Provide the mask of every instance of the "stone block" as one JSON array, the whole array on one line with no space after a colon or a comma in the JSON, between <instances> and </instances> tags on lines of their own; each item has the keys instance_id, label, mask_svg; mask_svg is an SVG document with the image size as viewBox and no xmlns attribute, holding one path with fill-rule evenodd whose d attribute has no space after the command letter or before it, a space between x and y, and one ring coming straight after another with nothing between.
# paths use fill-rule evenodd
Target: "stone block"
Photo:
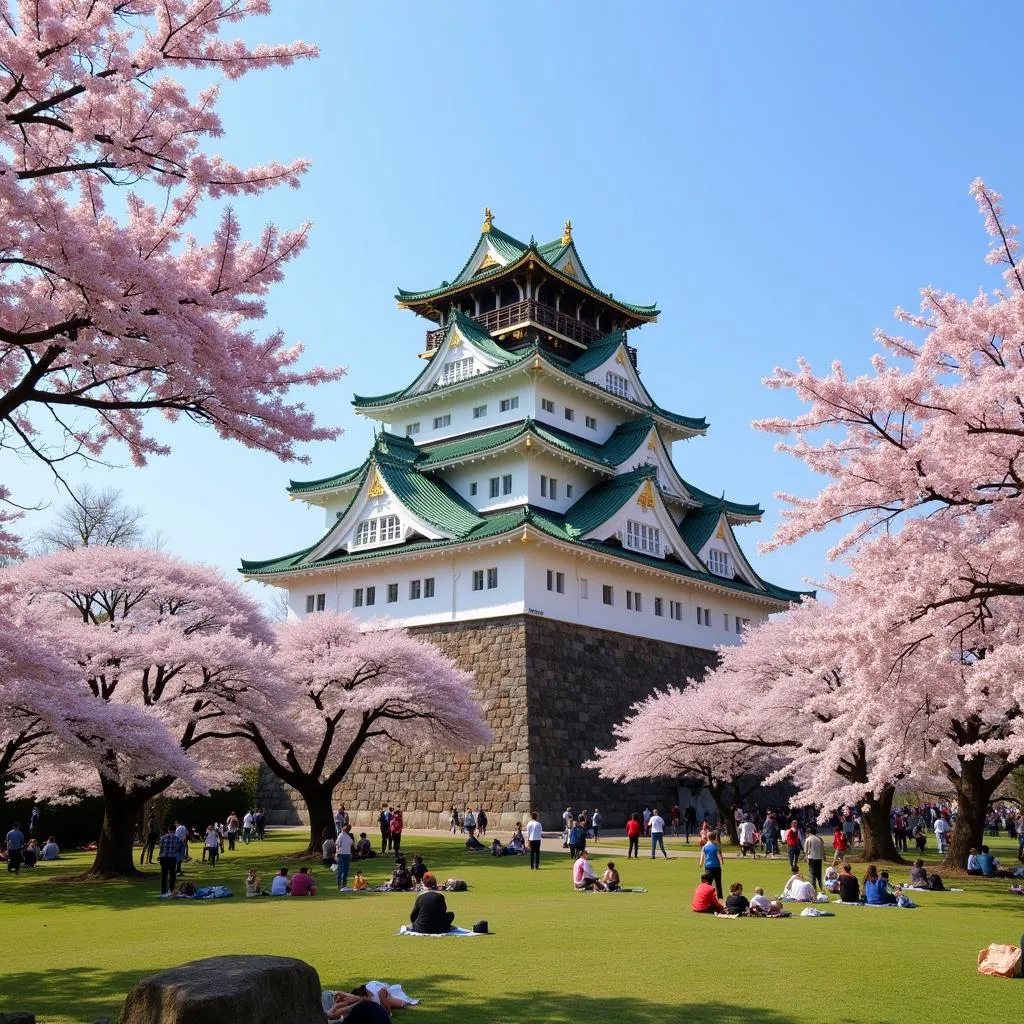
<instances>
[{"instance_id":1,"label":"stone block","mask_svg":"<svg viewBox=\"0 0 1024 1024\"><path fill-rule=\"evenodd\" d=\"M157 974L138 983L127 997L119 1019L120 1024L222 1024L226 1021L244 1021L248 1024L324 1024L325 1019L320 1000L321 986L316 969L297 959L272 956L241 955L216 957L195 961Z\"/></svg>"}]
</instances>

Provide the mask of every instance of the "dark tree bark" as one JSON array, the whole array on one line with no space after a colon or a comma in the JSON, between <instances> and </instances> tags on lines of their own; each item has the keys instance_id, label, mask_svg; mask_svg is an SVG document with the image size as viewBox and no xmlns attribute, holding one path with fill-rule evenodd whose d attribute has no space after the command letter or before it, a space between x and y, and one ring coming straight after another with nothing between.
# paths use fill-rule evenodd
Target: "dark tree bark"
<instances>
[{"instance_id":1,"label":"dark tree bark","mask_svg":"<svg viewBox=\"0 0 1024 1024\"><path fill-rule=\"evenodd\" d=\"M146 802L154 796L165 791L175 781L170 778L162 778L129 790L114 780L101 776L101 789L104 802L104 815L93 864L84 878L137 877L143 874L136 866L134 860L134 841L136 826Z\"/></svg>"},{"instance_id":2,"label":"dark tree bark","mask_svg":"<svg viewBox=\"0 0 1024 1024\"><path fill-rule=\"evenodd\" d=\"M305 803L309 817L309 841L306 853L321 853L325 834L333 838L336 834L333 813L333 795L334 787L314 780L306 780L297 790Z\"/></svg>"},{"instance_id":3,"label":"dark tree bark","mask_svg":"<svg viewBox=\"0 0 1024 1024\"><path fill-rule=\"evenodd\" d=\"M986 776L986 768L992 768L992 761L979 756L968 760L959 757L956 768L947 765L947 775L954 786L957 802L957 818L950 837L946 855L942 866L946 868L964 870L971 847L979 848L984 842L984 830L986 813L993 794L1014 769L1016 763L999 760L996 767Z\"/></svg>"},{"instance_id":4,"label":"dark tree bark","mask_svg":"<svg viewBox=\"0 0 1024 1024\"><path fill-rule=\"evenodd\" d=\"M865 861L888 861L901 864L906 862L897 849L891 827L891 814L895 791L894 787L887 787L876 797L869 794L865 796L861 812L861 827L863 842L863 857ZM862 810L867 805L868 811Z\"/></svg>"}]
</instances>

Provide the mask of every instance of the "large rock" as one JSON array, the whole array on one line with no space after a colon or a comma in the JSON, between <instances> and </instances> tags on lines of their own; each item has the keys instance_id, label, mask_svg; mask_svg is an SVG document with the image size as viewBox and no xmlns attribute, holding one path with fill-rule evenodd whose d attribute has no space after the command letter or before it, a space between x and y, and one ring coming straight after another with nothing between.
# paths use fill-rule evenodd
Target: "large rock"
<instances>
[{"instance_id":1,"label":"large rock","mask_svg":"<svg viewBox=\"0 0 1024 1024\"><path fill-rule=\"evenodd\" d=\"M325 1024L325 1015L322 1009L320 980L314 968L299 959L271 956L240 955L215 957L191 962L155 975L138 983L125 1000L119 1024L225 1024L230 1021L251 1024Z\"/></svg>"}]
</instances>

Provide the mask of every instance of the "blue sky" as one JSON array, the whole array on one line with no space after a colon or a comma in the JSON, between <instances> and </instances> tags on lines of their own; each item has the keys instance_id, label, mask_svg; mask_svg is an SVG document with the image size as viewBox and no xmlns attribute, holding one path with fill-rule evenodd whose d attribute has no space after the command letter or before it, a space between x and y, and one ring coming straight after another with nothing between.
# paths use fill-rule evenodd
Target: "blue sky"
<instances>
[{"instance_id":1,"label":"blue sky","mask_svg":"<svg viewBox=\"0 0 1024 1024\"><path fill-rule=\"evenodd\" d=\"M817 480L750 427L752 419L797 411L791 397L764 389L761 378L803 354L822 370L837 357L854 373L867 370L876 326L891 327L894 306L915 307L923 284L970 293L999 279L983 262L987 239L966 188L978 174L1007 195L1010 215L1024 209L1022 145L1011 74L999 65L998 40L1020 38L1024 17L1014 4L992 4L983 19L966 6L914 3L841 5L562 2L478 3L339 3L328 0L278 0L273 17L252 22L246 33L254 40L310 39L322 48L321 60L224 85L222 152L240 163L308 156L314 165L303 187L236 204L253 235L268 219L287 226L313 219L312 244L272 295L267 327L306 344L308 361L348 367L345 381L304 395L321 419L346 429L338 443L309 446L310 466L285 465L184 423L157 429L175 451L145 468L82 469L72 478L120 488L164 536L169 551L233 571L240 557L275 556L306 545L320 534L323 513L286 500L287 480L325 475L360 463L371 441L373 424L352 414L349 399L401 387L417 373L426 322L394 307L395 287L430 287L458 271L477 237L485 204L499 227L518 237L551 240L571 216L578 248L598 286L632 302L659 302L661 322L632 333L644 379L660 405L710 419L709 435L674 446L681 473L704 489L766 506L765 522L739 533L751 555L777 523L776 490L813 494ZM764 576L788 586L824 572L827 538L817 537L754 562ZM7 460L0 474L22 502L61 500L43 470ZM22 525L30 532L47 518L42 511Z\"/></svg>"}]
</instances>

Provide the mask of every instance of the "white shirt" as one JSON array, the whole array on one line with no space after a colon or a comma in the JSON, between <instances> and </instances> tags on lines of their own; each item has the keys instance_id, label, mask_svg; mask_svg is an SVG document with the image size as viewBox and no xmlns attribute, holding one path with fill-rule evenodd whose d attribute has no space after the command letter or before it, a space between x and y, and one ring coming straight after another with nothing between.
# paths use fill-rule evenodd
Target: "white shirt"
<instances>
[{"instance_id":1,"label":"white shirt","mask_svg":"<svg viewBox=\"0 0 1024 1024\"><path fill-rule=\"evenodd\" d=\"M750 900L750 904L751 908L755 908L764 912L768 912L771 907L771 902L769 898L762 894L755 894Z\"/></svg>"},{"instance_id":2,"label":"white shirt","mask_svg":"<svg viewBox=\"0 0 1024 1024\"><path fill-rule=\"evenodd\" d=\"M752 845L754 842L755 827L751 821L745 821L739 824L738 835L741 845Z\"/></svg>"},{"instance_id":3,"label":"white shirt","mask_svg":"<svg viewBox=\"0 0 1024 1024\"><path fill-rule=\"evenodd\" d=\"M596 879L596 875L592 866L587 858L580 857L573 865L573 872L574 882L577 878L584 879Z\"/></svg>"},{"instance_id":4,"label":"white shirt","mask_svg":"<svg viewBox=\"0 0 1024 1024\"><path fill-rule=\"evenodd\" d=\"M354 849L355 841L351 834L344 831L338 834L336 842L336 853L342 855L351 855Z\"/></svg>"},{"instance_id":5,"label":"white shirt","mask_svg":"<svg viewBox=\"0 0 1024 1024\"><path fill-rule=\"evenodd\" d=\"M286 876L276 875L273 880L271 888L271 895L275 896L288 895L288 880Z\"/></svg>"},{"instance_id":6,"label":"white shirt","mask_svg":"<svg viewBox=\"0 0 1024 1024\"><path fill-rule=\"evenodd\" d=\"M187 827L183 825L179 825L175 830L175 835L183 842L187 841L188 832Z\"/></svg>"},{"instance_id":7,"label":"white shirt","mask_svg":"<svg viewBox=\"0 0 1024 1024\"><path fill-rule=\"evenodd\" d=\"M527 838L530 841L541 841L543 829L541 823L537 820L531 819L527 824L526 828Z\"/></svg>"},{"instance_id":8,"label":"white shirt","mask_svg":"<svg viewBox=\"0 0 1024 1024\"><path fill-rule=\"evenodd\" d=\"M791 899L802 902L814 902L815 898L815 892L813 887L810 882L796 879L794 875L787 884L784 894Z\"/></svg>"},{"instance_id":9,"label":"white shirt","mask_svg":"<svg viewBox=\"0 0 1024 1024\"><path fill-rule=\"evenodd\" d=\"M243 821L243 828L252 828L254 823L252 814L247 812L244 816Z\"/></svg>"},{"instance_id":10,"label":"white shirt","mask_svg":"<svg viewBox=\"0 0 1024 1024\"><path fill-rule=\"evenodd\" d=\"M940 817L934 824L934 833L937 835L943 834L949 831L949 825L946 819Z\"/></svg>"},{"instance_id":11,"label":"white shirt","mask_svg":"<svg viewBox=\"0 0 1024 1024\"><path fill-rule=\"evenodd\" d=\"M219 836L216 830L212 829L206 834L205 842L206 848L219 849Z\"/></svg>"},{"instance_id":12,"label":"white shirt","mask_svg":"<svg viewBox=\"0 0 1024 1024\"><path fill-rule=\"evenodd\" d=\"M651 834L663 833L665 824L664 819L658 814L653 814L649 821L649 825Z\"/></svg>"}]
</instances>

